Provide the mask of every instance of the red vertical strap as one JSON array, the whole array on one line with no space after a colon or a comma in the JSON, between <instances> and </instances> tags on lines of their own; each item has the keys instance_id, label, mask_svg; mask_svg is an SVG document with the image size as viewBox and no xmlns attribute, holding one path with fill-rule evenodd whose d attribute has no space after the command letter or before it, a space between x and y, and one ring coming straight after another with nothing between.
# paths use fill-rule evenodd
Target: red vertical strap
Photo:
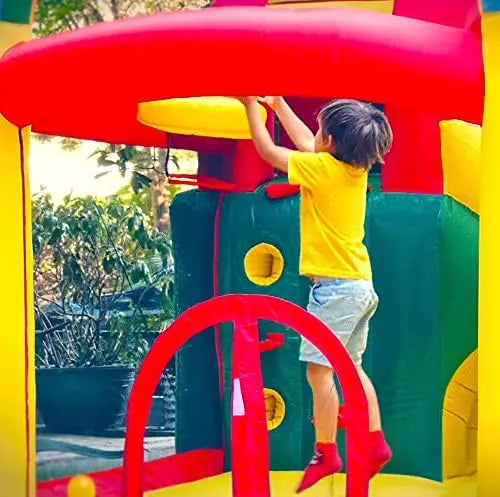
<instances>
[{"instance_id":1,"label":"red vertical strap","mask_svg":"<svg viewBox=\"0 0 500 497\"><path fill-rule=\"evenodd\" d=\"M269 442L261 372L260 349L258 326L256 321L247 322L237 321L235 325L233 344L232 384L232 447L233 497L270 497L269 468Z\"/></svg>"},{"instance_id":2,"label":"red vertical strap","mask_svg":"<svg viewBox=\"0 0 500 497\"><path fill-rule=\"evenodd\" d=\"M220 294L219 281L220 259L220 248L221 224L222 212L225 194L220 192L218 199L214 221L213 269L213 296L217 298ZM214 341L218 370L219 394L219 400L222 405L224 397L224 391L225 387L224 380L224 361L222 349L221 331L221 327L220 323L216 323L214 327ZM226 434L223 422L221 425L221 435L222 449L225 454L226 448Z\"/></svg>"},{"instance_id":3,"label":"red vertical strap","mask_svg":"<svg viewBox=\"0 0 500 497\"><path fill-rule=\"evenodd\" d=\"M219 283L220 249L221 219L222 215L222 211L225 194L221 193L219 196L214 221L214 236L213 259L213 296L216 297L220 295ZM224 395L224 367L222 349L220 324L215 325L215 348L218 365L219 379L219 390L220 398L222 399Z\"/></svg>"}]
</instances>

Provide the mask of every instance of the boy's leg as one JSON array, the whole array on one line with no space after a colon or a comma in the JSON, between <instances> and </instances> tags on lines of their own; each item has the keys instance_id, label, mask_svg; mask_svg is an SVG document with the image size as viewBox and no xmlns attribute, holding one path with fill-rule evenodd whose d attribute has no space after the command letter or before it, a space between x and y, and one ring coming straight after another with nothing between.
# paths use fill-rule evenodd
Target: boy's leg
<instances>
[{"instance_id":1,"label":"boy's leg","mask_svg":"<svg viewBox=\"0 0 500 497\"><path fill-rule=\"evenodd\" d=\"M316 441L322 443L334 443L336 439L339 404L339 399L334 380L332 368L321 365L312 363L307 363L307 378L312 391L313 401L313 409L314 423L316 435Z\"/></svg>"},{"instance_id":2,"label":"boy's leg","mask_svg":"<svg viewBox=\"0 0 500 497\"><path fill-rule=\"evenodd\" d=\"M371 451L370 474L370 478L374 477L389 462L392 457L392 452L390 447L386 440L382 430L380 410L377 395L373 384L361 366L362 361L362 357L366 348L368 335L369 323L377 308L378 302L378 298L373 291L374 298L371 304L356 326L346 346L354 362L357 367L359 376L367 398L369 411L370 427L370 438L369 442Z\"/></svg>"},{"instance_id":3,"label":"boy's leg","mask_svg":"<svg viewBox=\"0 0 500 497\"><path fill-rule=\"evenodd\" d=\"M382 429L379 405L377 395L374 387L371 381L362 368L358 366L358 371L368 402L370 421L370 437L369 441L371 452L371 459L369 471L371 479L381 471L384 466L392 459L392 451L386 440Z\"/></svg>"},{"instance_id":4,"label":"boy's leg","mask_svg":"<svg viewBox=\"0 0 500 497\"><path fill-rule=\"evenodd\" d=\"M321 352L307 340L302 337L300 351L300 360L307 363L307 377L312 390L314 421L316 433L316 443L314 456L305 470L302 480L296 491L300 492L312 486L320 480L341 470L342 462L335 442L337 429L339 405L338 395L335 386L332 366ZM345 329L344 337L340 337L345 344L352 331L354 325L349 309L345 307L345 300L343 296L335 292L336 288L330 288L330 285L314 285L311 291L308 310L326 324L332 330Z\"/></svg>"},{"instance_id":5,"label":"boy's leg","mask_svg":"<svg viewBox=\"0 0 500 497\"><path fill-rule=\"evenodd\" d=\"M338 396L334 382L333 372L330 366L308 362L307 367L307 377L312 390L313 402L313 411L316 436L315 453L304 473L302 480L297 488L297 492L301 492L326 477L338 472L342 469L342 461L335 441L336 437L339 402Z\"/></svg>"},{"instance_id":6,"label":"boy's leg","mask_svg":"<svg viewBox=\"0 0 500 497\"><path fill-rule=\"evenodd\" d=\"M376 392L373 384L370 379L366 374L362 367L358 367L358 371L360 378L362 384L368 401L370 424L370 431L372 432L381 430L381 418L378 400Z\"/></svg>"}]
</instances>

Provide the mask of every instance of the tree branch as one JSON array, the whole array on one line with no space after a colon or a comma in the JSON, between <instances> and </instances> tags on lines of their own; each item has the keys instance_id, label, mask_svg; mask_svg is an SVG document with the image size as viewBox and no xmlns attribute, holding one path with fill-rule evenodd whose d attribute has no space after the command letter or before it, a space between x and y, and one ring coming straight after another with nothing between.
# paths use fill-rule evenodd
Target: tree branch
<instances>
[{"instance_id":1,"label":"tree branch","mask_svg":"<svg viewBox=\"0 0 500 497\"><path fill-rule=\"evenodd\" d=\"M91 0L87 0L87 6L90 11L92 16L93 16L95 22L104 22L104 19L105 20L103 15L100 11L98 5Z\"/></svg>"}]
</instances>

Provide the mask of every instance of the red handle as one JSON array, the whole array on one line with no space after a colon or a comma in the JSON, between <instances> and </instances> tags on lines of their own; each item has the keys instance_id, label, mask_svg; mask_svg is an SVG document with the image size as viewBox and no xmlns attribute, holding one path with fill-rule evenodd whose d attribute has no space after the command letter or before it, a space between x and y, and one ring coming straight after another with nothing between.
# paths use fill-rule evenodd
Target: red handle
<instances>
[{"instance_id":1,"label":"red handle","mask_svg":"<svg viewBox=\"0 0 500 497\"><path fill-rule=\"evenodd\" d=\"M260 342L260 353L268 352L284 346L286 340L284 334L280 333L268 333L266 339Z\"/></svg>"},{"instance_id":2,"label":"red handle","mask_svg":"<svg viewBox=\"0 0 500 497\"><path fill-rule=\"evenodd\" d=\"M296 185L292 185L287 183L276 183L269 185L265 186L264 188L266 195L269 199L278 199L285 198L296 195L300 193L300 187Z\"/></svg>"}]
</instances>

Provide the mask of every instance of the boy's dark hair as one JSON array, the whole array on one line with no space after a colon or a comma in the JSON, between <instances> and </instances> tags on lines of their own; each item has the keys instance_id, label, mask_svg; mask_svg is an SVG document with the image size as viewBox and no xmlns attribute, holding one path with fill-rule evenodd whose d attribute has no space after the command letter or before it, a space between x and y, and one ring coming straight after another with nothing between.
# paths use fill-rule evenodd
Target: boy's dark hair
<instances>
[{"instance_id":1,"label":"boy's dark hair","mask_svg":"<svg viewBox=\"0 0 500 497\"><path fill-rule=\"evenodd\" d=\"M340 161L369 170L375 163L383 163L383 156L392 148L393 134L389 123L384 113L370 104L350 99L339 99L329 103L320 110L318 118L325 139L330 135L333 139L335 147L334 156Z\"/></svg>"}]
</instances>

